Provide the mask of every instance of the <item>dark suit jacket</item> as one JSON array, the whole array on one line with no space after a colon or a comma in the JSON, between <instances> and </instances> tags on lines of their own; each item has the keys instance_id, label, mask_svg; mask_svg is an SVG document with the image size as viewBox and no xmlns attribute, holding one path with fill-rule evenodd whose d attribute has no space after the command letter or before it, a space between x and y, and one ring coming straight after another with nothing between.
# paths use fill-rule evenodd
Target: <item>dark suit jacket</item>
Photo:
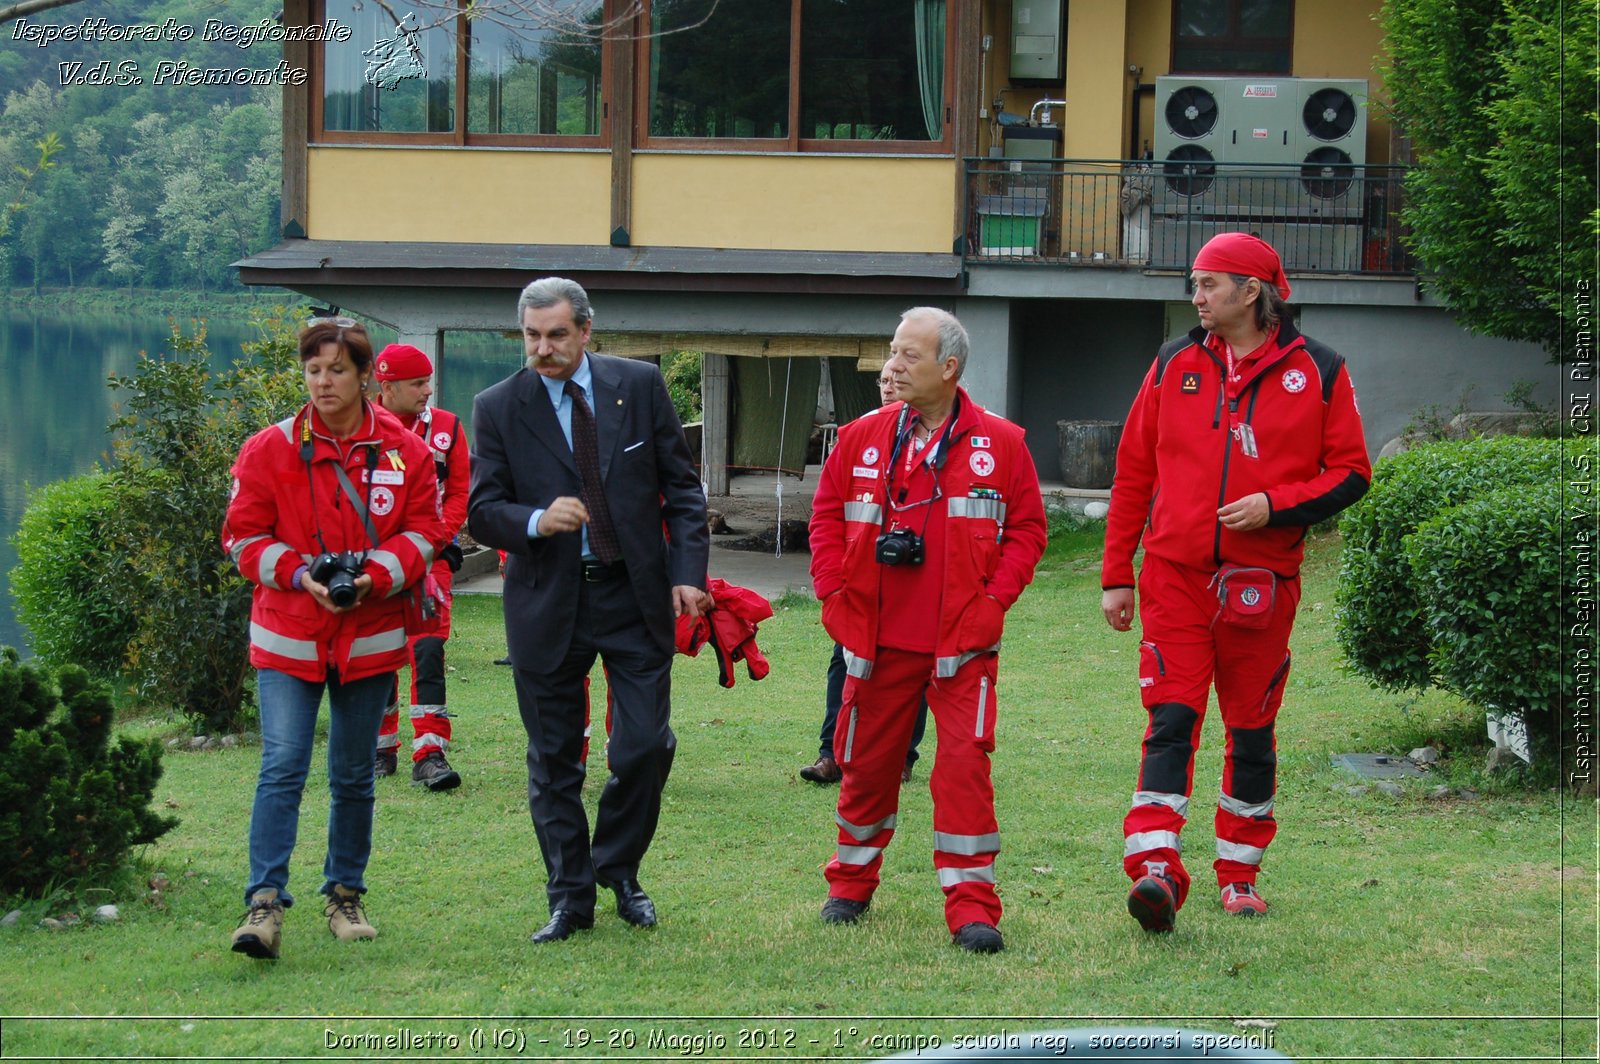
<instances>
[{"instance_id":1,"label":"dark suit jacket","mask_svg":"<svg viewBox=\"0 0 1600 1064\"><path fill-rule=\"evenodd\" d=\"M577 609L581 536L576 531L530 540L526 531L530 514L561 496L579 496L582 483L541 377L527 368L479 393L474 402L468 529L478 542L507 551L504 602L510 653L516 667L546 672L560 664L568 649ZM678 418L659 371L649 363L585 353L591 364L596 424L604 489L629 575L650 638L669 656L674 648L674 623L670 588L676 584L705 588L709 549L705 496Z\"/></svg>"}]
</instances>

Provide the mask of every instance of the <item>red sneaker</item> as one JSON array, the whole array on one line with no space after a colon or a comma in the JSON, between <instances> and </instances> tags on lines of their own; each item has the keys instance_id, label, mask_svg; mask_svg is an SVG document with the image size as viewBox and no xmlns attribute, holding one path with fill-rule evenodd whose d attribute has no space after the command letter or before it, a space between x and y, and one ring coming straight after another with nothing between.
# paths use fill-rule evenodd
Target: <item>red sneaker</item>
<instances>
[{"instance_id":1,"label":"red sneaker","mask_svg":"<svg viewBox=\"0 0 1600 1064\"><path fill-rule=\"evenodd\" d=\"M1166 876L1154 875L1145 875L1135 882L1128 896L1127 903L1128 911L1146 931L1156 933L1170 932L1174 928L1177 905L1176 887Z\"/></svg>"},{"instance_id":2,"label":"red sneaker","mask_svg":"<svg viewBox=\"0 0 1600 1064\"><path fill-rule=\"evenodd\" d=\"M1255 890L1253 884L1240 882L1230 884L1222 888L1221 895L1222 906L1227 913L1247 917L1267 913L1268 906L1264 899Z\"/></svg>"}]
</instances>

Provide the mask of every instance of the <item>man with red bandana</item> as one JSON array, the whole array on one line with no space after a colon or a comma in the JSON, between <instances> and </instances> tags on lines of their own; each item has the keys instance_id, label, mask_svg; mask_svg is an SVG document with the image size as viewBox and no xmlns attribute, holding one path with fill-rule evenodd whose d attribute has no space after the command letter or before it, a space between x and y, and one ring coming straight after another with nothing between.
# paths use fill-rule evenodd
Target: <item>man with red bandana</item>
<instances>
[{"instance_id":1,"label":"man with red bandana","mask_svg":"<svg viewBox=\"0 0 1600 1064\"><path fill-rule=\"evenodd\" d=\"M837 806L837 850L825 869L830 894L820 913L825 924L855 924L864 914L877 887L884 849L894 835L903 765L923 698L936 722L937 747L932 775L934 864L945 899L945 919L955 945L972 952L993 953L1003 949L994 863L1000 846L990 771L998 706L996 680L1004 615L1030 581L1046 543L1046 520L1035 468L1020 428L977 405L959 384L970 347L966 331L954 316L935 307L906 310L892 340L888 368L898 400L843 426L819 480L810 528L811 571L825 629L843 649L847 673L832 751L843 774Z\"/></svg>"},{"instance_id":2,"label":"man with red bandana","mask_svg":"<svg viewBox=\"0 0 1600 1064\"><path fill-rule=\"evenodd\" d=\"M461 550L453 541L465 522L469 484L469 448L458 416L431 406L433 365L426 354L412 345L390 344L377 355L374 378L380 383L382 405L426 442L433 456L438 482L438 503L450 541L433 565L423 590L434 612L431 630L409 636L408 647L411 669L410 716L414 737L412 744L412 782L434 792L458 788L462 779L445 758L453 732L446 702L445 642L449 638L452 579L461 562ZM398 673L394 690L380 726L375 757L375 775L382 777L397 772L399 737Z\"/></svg>"},{"instance_id":3,"label":"man with red bandana","mask_svg":"<svg viewBox=\"0 0 1600 1064\"><path fill-rule=\"evenodd\" d=\"M1291 292L1278 255L1268 243L1244 233L1224 233L1209 241L1196 256L1192 277L1200 327L1162 347L1135 397L1120 443L1108 517L1102 572L1102 611L1113 630L1131 630L1135 603L1134 554L1142 539L1146 554L1137 581L1141 629L1138 682L1148 721L1137 787L1125 823L1124 869L1133 881L1127 909L1148 932L1169 932L1191 886L1179 843L1193 786L1194 760L1211 686L1215 685L1226 736L1225 760L1215 820L1217 879L1224 911L1246 917L1267 912L1267 905L1255 888L1264 851L1275 834L1275 723L1290 665L1288 643L1300 594L1299 572L1307 530L1361 498L1370 483L1371 469L1350 377L1340 354L1295 330L1285 302Z\"/></svg>"}]
</instances>

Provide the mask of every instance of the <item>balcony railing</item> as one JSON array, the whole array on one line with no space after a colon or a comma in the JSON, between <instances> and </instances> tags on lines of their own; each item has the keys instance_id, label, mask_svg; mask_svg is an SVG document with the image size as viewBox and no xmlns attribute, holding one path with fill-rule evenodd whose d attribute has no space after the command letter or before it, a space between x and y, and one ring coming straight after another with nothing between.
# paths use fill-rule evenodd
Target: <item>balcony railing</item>
<instances>
[{"instance_id":1,"label":"balcony railing","mask_svg":"<svg viewBox=\"0 0 1600 1064\"><path fill-rule=\"evenodd\" d=\"M1405 166L1191 163L969 158L965 168L965 258L968 263L1014 263L1188 271L1199 248L1220 231L1246 231L1258 235L1279 250L1288 272L1301 274L1400 275L1415 273L1414 262L1402 245L1399 215L1403 203Z\"/></svg>"}]
</instances>

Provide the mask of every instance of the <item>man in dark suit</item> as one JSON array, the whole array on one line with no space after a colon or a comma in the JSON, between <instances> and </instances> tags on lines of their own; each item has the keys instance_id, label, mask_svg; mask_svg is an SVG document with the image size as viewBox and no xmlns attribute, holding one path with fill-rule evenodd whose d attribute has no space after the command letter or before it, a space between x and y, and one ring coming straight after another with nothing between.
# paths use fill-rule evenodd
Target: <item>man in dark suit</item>
<instances>
[{"instance_id":1,"label":"man in dark suit","mask_svg":"<svg viewBox=\"0 0 1600 1064\"><path fill-rule=\"evenodd\" d=\"M546 866L550 922L533 936L534 943L557 941L592 926L597 883L615 891L619 917L636 926L654 926L657 913L638 881L639 864L654 834L676 742L669 724L675 614L698 615L704 595L709 546L704 493L663 378L652 364L588 353L593 309L583 288L571 280L550 276L527 285L517 303L527 368L477 395L474 405L469 531L481 543L507 551L503 607L520 711L528 736L529 807ZM610 774L599 799L592 840L581 796L586 705L584 683L598 655L604 664L612 696L612 731L607 751Z\"/></svg>"}]
</instances>

